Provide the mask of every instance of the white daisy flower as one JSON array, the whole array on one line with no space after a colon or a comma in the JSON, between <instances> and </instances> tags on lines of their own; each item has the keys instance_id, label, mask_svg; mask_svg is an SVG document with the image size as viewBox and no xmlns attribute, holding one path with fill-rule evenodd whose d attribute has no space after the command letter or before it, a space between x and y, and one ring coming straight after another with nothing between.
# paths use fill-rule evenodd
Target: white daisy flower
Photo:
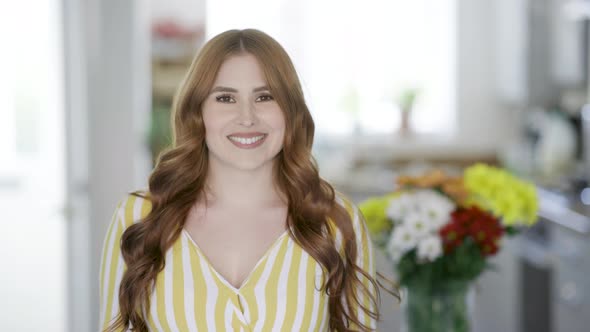
<instances>
[{"instance_id":1,"label":"white daisy flower","mask_svg":"<svg viewBox=\"0 0 590 332\"><path fill-rule=\"evenodd\" d=\"M412 232L414 237L418 240L422 239L430 233L432 228L431 223L428 217L424 213L418 212L414 212L409 214L404 218L403 225Z\"/></svg>"},{"instance_id":2,"label":"white daisy flower","mask_svg":"<svg viewBox=\"0 0 590 332\"><path fill-rule=\"evenodd\" d=\"M450 215L455 209L456 207L453 201L444 195L432 190L422 190L422 191L415 193L420 202L420 209L428 220L431 231L436 232L449 221Z\"/></svg>"},{"instance_id":3,"label":"white daisy flower","mask_svg":"<svg viewBox=\"0 0 590 332\"><path fill-rule=\"evenodd\" d=\"M402 193L401 195L390 200L390 204L388 206L386 210L386 216L398 223L405 218L406 214L413 209L413 201L411 195L407 193Z\"/></svg>"},{"instance_id":4,"label":"white daisy flower","mask_svg":"<svg viewBox=\"0 0 590 332\"><path fill-rule=\"evenodd\" d=\"M408 251L415 247L417 243L417 240L412 230L408 228L404 225L396 226L393 231L388 244L388 248L395 247L399 248L404 252Z\"/></svg>"},{"instance_id":5,"label":"white daisy flower","mask_svg":"<svg viewBox=\"0 0 590 332\"><path fill-rule=\"evenodd\" d=\"M433 261L437 258L442 255L442 242L439 236L434 235L430 235L423 239L418 243L417 253L418 259L423 260L429 261Z\"/></svg>"}]
</instances>

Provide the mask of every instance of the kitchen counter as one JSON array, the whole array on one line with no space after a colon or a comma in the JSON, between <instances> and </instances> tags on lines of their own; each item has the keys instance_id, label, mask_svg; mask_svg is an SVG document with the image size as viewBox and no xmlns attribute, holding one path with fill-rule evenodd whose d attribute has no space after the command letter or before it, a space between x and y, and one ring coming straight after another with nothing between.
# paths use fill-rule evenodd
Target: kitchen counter
<instances>
[{"instance_id":1,"label":"kitchen counter","mask_svg":"<svg viewBox=\"0 0 590 332\"><path fill-rule=\"evenodd\" d=\"M430 161L445 160L457 161L464 160L496 160L499 142L484 142L474 138L467 139L455 135L427 134L420 133L404 136L395 134L365 135L357 137L343 136L318 137L313 146L319 157L326 154L345 154L351 157L356 161L374 163L387 163L398 160L426 160Z\"/></svg>"},{"instance_id":2,"label":"kitchen counter","mask_svg":"<svg viewBox=\"0 0 590 332\"><path fill-rule=\"evenodd\" d=\"M583 235L590 235L590 188L586 188L579 192L562 192L537 186L537 190L539 198L539 216L551 222Z\"/></svg>"}]
</instances>

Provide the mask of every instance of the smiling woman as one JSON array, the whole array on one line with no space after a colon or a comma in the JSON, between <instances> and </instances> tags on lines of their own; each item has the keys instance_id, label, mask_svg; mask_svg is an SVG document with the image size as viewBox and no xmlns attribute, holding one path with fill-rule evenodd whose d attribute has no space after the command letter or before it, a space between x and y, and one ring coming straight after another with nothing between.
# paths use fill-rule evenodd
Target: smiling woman
<instances>
[{"instance_id":1,"label":"smiling woman","mask_svg":"<svg viewBox=\"0 0 590 332\"><path fill-rule=\"evenodd\" d=\"M285 120L280 106L273 98L267 85L262 68L254 55L246 53L232 56L225 60L221 66L214 82L212 92L205 100L203 104L203 119L206 130L206 143L209 149L211 166L217 168L217 163L231 164L238 168L250 168L267 167L271 171L273 158L278 154L282 147L285 129Z\"/></svg>"},{"instance_id":2,"label":"smiling woman","mask_svg":"<svg viewBox=\"0 0 590 332\"><path fill-rule=\"evenodd\" d=\"M377 327L379 298L372 246L365 221L358 208L346 197L321 178L311 151L314 133L314 122L306 105L295 69L284 49L273 39L261 31L248 29L227 31L211 39L196 57L174 100L174 142L171 148L160 155L147 189L134 192L121 200L114 214L104 244L100 276L101 330L168 331L371 331Z\"/></svg>"}]
</instances>

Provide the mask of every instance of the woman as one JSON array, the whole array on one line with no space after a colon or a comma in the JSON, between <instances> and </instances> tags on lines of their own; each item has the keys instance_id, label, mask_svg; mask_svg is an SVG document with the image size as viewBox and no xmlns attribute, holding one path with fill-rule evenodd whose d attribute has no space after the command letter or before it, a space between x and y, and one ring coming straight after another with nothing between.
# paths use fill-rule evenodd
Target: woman
<instances>
[{"instance_id":1,"label":"woman","mask_svg":"<svg viewBox=\"0 0 590 332\"><path fill-rule=\"evenodd\" d=\"M364 220L357 207L320 177L311 151L315 126L305 102L297 74L286 52L275 40L257 29L227 31L211 39L195 58L175 98L173 109L174 146L161 154L149 181L149 190L133 192L119 202L105 240L100 274L101 330L120 331L132 327L137 331L368 331L375 329L378 313L379 292L375 278L372 247Z\"/></svg>"}]
</instances>

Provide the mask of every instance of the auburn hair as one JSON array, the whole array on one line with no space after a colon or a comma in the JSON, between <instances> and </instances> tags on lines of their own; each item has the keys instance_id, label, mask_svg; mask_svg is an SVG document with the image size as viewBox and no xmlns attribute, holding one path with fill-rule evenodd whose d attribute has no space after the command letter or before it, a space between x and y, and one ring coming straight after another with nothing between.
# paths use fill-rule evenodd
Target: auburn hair
<instances>
[{"instance_id":1,"label":"auburn hair","mask_svg":"<svg viewBox=\"0 0 590 332\"><path fill-rule=\"evenodd\" d=\"M224 61L229 57L242 54L254 55L262 68L269 89L284 115L286 125L282 149L275 158L273 172L275 184L288 200L288 214L287 223L289 235L323 267L324 281L321 290L328 294L329 328L336 331L350 331L353 326L369 332L371 328L362 324L354 313L362 311L375 319L379 320L379 286L384 286L355 263L358 253L351 217L343 206L337 203L333 187L319 176L317 164L311 153L314 134L314 123L305 101L301 85L291 60L280 44L267 34L255 29L226 31L214 37L203 46L194 59L173 100L172 110L173 144L158 156L156 164L149 178L148 192L136 191L130 194L150 200L152 208L145 218L127 228L121 238L121 252L127 267L119 287L119 315L106 331L114 331L122 327L142 332L148 329L141 310L150 306L150 295L158 273L165 267L165 254L181 234L191 206L201 197L206 197L204 189L208 168L208 149L205 142L205 129L202 113L202 105L210 93L218 71ZM330 219L342 236L343 254L338 252L334 239ZM370 299L369 307L362 304L360 293ZM366 287L362 279L370 281Z\"/></svg>"}]
</instances>

